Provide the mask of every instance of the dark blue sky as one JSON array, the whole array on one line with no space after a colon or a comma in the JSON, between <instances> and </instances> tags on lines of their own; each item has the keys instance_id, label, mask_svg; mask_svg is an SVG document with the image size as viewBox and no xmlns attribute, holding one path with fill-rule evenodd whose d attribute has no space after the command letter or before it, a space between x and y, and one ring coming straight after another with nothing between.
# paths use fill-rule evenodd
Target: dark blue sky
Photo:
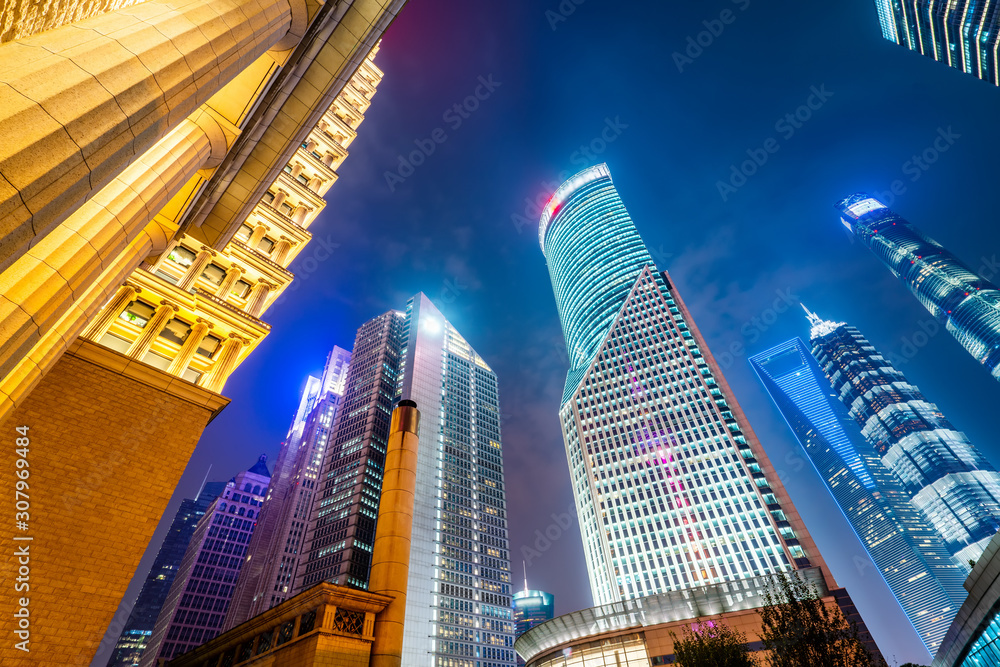
<instances>
[{"instance_id":1,"label":"dark blue sky","mask_svg":"<svg viewBox=\"0 0 1000 667\"><path fill-rule=\"evenodd\" d=\"M901 368L994 463L1000 458L991 418L1000 387L943 331L913 353L905 345L930 317L868 252L850 241L831 205L853 191L887 191L898 178L906 188L893 207L976 268L1000 255L1000 230L991 222L1000 134L996 120L997 88L881 39L872 0L803 3L777 0L648 1L564 0L562 15L559 0L490 3L465 0L412 0L385 36L377 62L386 75L323 214L311 228L316 238L291 267L299 277L292 291L265 315L275 330L234 375L224 393L234 401L206 431L166 514L194 492L211 463L213 478L226 479L265 452L274 460L307 373L320 371L326 353L335 343L349 348L360 323L424 290L494 369L500 380L512 556L518 574L522 552L573 503L556 411L566 370L559 322L529 200L545 196L560 174L605 160L642 237L662 267L669 270L839 583L848 588L890 663L930 660L849 527L752 374L745 357L794 336L808 336L806 321L794 307L773 319L767 309L782 295L831 319L854 323L884 352L901 355ZM555 593L558 614L591 605L580 539L575 525L530 563L529 584ZM724 200L717 183L773 137L767 162ZM674 56L726 10L730 23L680 71ZM465 119L447 111L477 92L480 77L500 84ZM411 174L398 163L438 130L443 141ZM808 101L814 88L830 96L798 128L781 120ZM910 161L950 130L953 142L926 171ZM386 171L406 175L390 192ZM144 575L159 543L156 539L139 570ZM319 247L337 244L327 260ZM726 356L734 343L748 352Z\"/></svg>"}]
</instances>

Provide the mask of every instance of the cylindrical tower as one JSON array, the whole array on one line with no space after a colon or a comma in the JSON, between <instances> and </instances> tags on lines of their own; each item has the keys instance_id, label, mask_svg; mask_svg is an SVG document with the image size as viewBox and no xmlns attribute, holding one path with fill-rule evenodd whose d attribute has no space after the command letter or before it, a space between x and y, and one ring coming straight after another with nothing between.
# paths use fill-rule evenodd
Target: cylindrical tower
<instances>
[{"instance_id":1,"label":"cylindrical tower","mask_svg":"<svg viewBox=\"0 0 1000 667\"><path fill-rule=\"evenodd\" d=\"M839 202L835 207L841 212L843 224L890 269L892 273L904 283L928 311L943 323L947 329L979 363L985 366L995 378L1000 379L1000 288L978 275L944 248L876 199L864 194L855 194Z\"/></svg>"}]
</instances>

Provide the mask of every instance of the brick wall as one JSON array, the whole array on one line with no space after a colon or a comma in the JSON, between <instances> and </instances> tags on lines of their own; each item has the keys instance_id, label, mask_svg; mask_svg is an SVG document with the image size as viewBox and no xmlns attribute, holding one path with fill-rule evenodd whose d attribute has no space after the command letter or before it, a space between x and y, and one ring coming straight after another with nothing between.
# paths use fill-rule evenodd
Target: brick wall
<instances>
[{"instance_id":1,"label":"brick wall","mask_svg":"<svg viewBox=\"0 0 1000 667\"><path fill-rule=\"evenodd\" d=\"M18 564L15 558L0 558L0 665L89 665L109 624L120 628L126 618L112 618L206 424L228 401L91 342L78 340L12 416L0 424L0 494L5 512L0 522L4 553L12 555L19 546L30 545L30 593L14 593ZM15 530L15 426L29 426L29 531ZM20 595L30 598L30 654L13 648L14 612ZM14 534L33 537L31 542L14 542Z\"/></svg>"}]
</instances>

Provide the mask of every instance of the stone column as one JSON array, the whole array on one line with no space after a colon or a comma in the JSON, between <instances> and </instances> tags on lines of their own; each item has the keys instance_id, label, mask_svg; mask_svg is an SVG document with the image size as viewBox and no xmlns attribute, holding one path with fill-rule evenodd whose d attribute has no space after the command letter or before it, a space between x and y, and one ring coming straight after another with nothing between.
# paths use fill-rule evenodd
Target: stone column
<instances>
[{"instance_id":1,"label":"stone column","mask_svg":"<svg viewBox=\"0 0 1000 667\"><path fill-rule=\"evenodd\" d=\"M271 206L276 209L279 209L280 205L284 202L287 197L287 192L279 188L274 198L271 203Z\"/></svg>"},{"instance_id":2,"label":"stone column","mask_svg":"<svg viewBox=\"0 0 1000 667\"><path fill-rule=\"evenodd\" d=\"M167 372L177 376L182 376L188 365L210 330L214 325L201 318L198 318L191 331L187 339L182 346L174 360L168 368Z\"/></svg>"},{"instance_id":3,"label":"stone column","mask_svg":"<svg viewBox=\"0 0 1000 667\"><path fill-rule=\"evenodd\" d=\"M187 271L177 284L177 288L188 291L204 270L210 261L217 253L212 249L202 245L201 248Z\"/></svg>"},{"instance_id":4,"label":"stone column","mask_svg":"<svg viewBox=\"0 0 1000 667\"><path fill-rule=\"evenodd\" d=\"M254 317L259 317L263 310L268 295L273 286L264 279L262 277L253 288L247 300L245 311Z\"/></svg>"},{"instance_id":5,"label":"stone column","mask_svg":"<svg viewBox=\"0 0 1000 667\"><path fill-rule=\"evenodd\" d=\"M228 339L223 342L222 348L210 374L203 385L206 389L220 394L229 376L234 369L244 345L249 343L233 332Z\"/></svg>"},{"instance_id":6,"label":"stone column","mask_svg":"<svg viewBox=\"0 0 1000 667\"><path fill-rule=\"evenodd\" d=\"M390 596L394 599L376 618L369 667L401 667L405 615L415 497L417 460L419 442L418 431L420 415L415 402L403 399L393 411L386 451L382 490L375 539L373 545L368 591Z\"/></svg>"},{"instance_id":7,"label":"stone column","mask_svg":"<svg viewBox=\"0 0 1000 667\"><path fill-rule=\"evenodd\" d=\"M0 110L0 172L6 185L0 194L0 270L5 269L40 238L50 233L65 219L250 64L291 32L294 2L287 0L149 0L0 46L0 86L5 91Z\"/></svg>"},{"instance_id":8,"label":"stone column","mask_svg":"<svg viewBox=\"0 0 1000 667\"><path fill-rule=\"evenodd\" d=\"M134 299L137 294L141 292L141 288L125 283L104 307L93 321L87 327L81 335L96 342L100 340L123 311Z\"/></svg>"},{"instance_id":9,"label":"stone column","mask_svg":"<svg viewBox=\"0 0 1000 667\"><path fill-rule=\"evenodd\" d=\"M248 239L246 243L250 248L255 249L261 240L265 236L267 229L264 225L258 224L254 229L252 234Z\"/></svg>"},{"instance_id":10,"label":"stone column","mask_svg":"<svg viewBox=\"0 0 1000 667\"><path fill-rule=\"evenodd\" d=\"M223 281L216 293L217 297L225 301L238 281L242 278L243 274L242 268L234 264L229 268Z\"/></svg>"},{"instance_id":11,"label":"stone column","mask_svg":"<svg viewBox=\"0 0 1000 667\"><path fill-rule=\"evenodd\" d=\"M141 360L149 350L155 340L175 313L179 310L177 306L171 304L166 301L161 301L153 316L142 330L139 336L128 349L127 353L129 357Z\"/></svg>"},{"instance_id":12,"label":"stone column","mask_svg":"<svg viewBox=\"0 0 1000 667\"><path fill-rule=\"evenodd\" d=\"M292 241L286 237L282 236L276 245L273 258L275 262L285 267L285 261L293 245Z\"/></svg>"},{"instance_id":13,"label":"stone column","mask_svg":"<svg viewBox=\"0 0 1000 667\"><path fill-rule=\"evenodd\" d=\"M303 170L303 166L300 164L293 165L290 176L295 179Z\"/></svg>"},{"instance_id":14,"label":"stone column","mask_svg":"<svg viewBox=\"0 0 1000 667\"><path fill-rule=\"evenodd\" d=\"M304 225L307 214L313 210L312 208L301 205L296 207L292 214L292 218L294 222L300 225Z\"/></svg>"}]
</instances>

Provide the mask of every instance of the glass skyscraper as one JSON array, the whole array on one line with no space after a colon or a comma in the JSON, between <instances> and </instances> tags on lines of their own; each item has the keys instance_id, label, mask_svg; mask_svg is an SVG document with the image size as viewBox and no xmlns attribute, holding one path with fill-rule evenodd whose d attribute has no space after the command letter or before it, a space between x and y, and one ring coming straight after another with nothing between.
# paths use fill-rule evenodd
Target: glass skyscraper
<instances>
[{"instance_id":1,"label":"glass skyscraper","mask_svg":"<svg viewBox=\"0 0 1000 667\"><path fill-rule=\"evenodd\" d=\"M554 596L547 592L529 589L526 577L524 588L513 595L513 609L515 625L515 638L519 637L534 627L554 618ZM523 659L516 655L518 667L522 667L526 664Z\"/></svg>"},{"instance_id":2,"label":"glass skyscraper","mask_svg":"<svg viewBox=\"0 0 1000 667\"><path fill-rule=\"evenodd\" d=\"M614 186L605 164L582 171L560 186L543 210L538 236L548 267L570 361L560 414L594 602L599 605L675 590L749 578L823 564L820 556L668 275L658 272Z\"/></svg>"},{"instance_id":3,"label":"glass skyscraper","mask_svg":"<svg viewBox=\"0 0 1000 667\"><path fill-rule=\"evenodd\" d=\"M402 664L414 667L513 667L515 663L511 581L497 376L423 293L407 302L403 332L403 353L396 396L415 401L421 410L418 463Z\"/></svg>"},{"instance_id":4,"label":"glass skyscraper","mask_svg":"<svg viewBox=\"0 0 1000 667\"><path fill-rule=\"evenodd\" d=\"M875 0L884 38L992 83L1000 85L997 48L1000 43L1000 13L997 1L987 0L941 3L934 0Z\"/></svg>"},{"instance_id":5,"label":"glass skyscraper","mask_svg":"<svg viewBox=\"0 0 1000 667\"><path fill-rule=\"evenodd\" d=\"M922 512L956 560L962 563L977 559L985 546L1000 528L1000 476L992 464L974 447L965 434L955 428L940 411L854 327L843 323L826 322L812 315L811 351L837 397L860 427L863 436L884 466L894 474L915 507Z\"/></svg>"},{"instance_id":6,"label":"glass skyscraper","mask_svg":"<svg viewBox=\"0 0 1000 667\"><path fill-rule=\"evenodd\" d=\"M863 194L856 194L841 201L835 206L842 213L841 222L898 278L905 284L920 302L963 346L966 350L996 378L1000 380L1000 289L977 274L944 248L876 199Z\"/></svg>"},{"instance_id":7,"label":"glass skyscraper","mask_svg":"<svg viewBox=\"0 0 1000 667\"><path fill-rule=\"evenodd\" d=\"M931 655L935 654L966 595L963 585L966 569L954 561L938 534L925 518L910 502L910 496L861 435L858 427L839 400L804 342L796 338L750 358L750 363L828 488Z\"/></svg>"},{"instance_id":8,"label":"glass skyscraper","mask_svg":"<svg viewBox=\"0 0 1000 667\"><path fill-rule=\"evenodd\" d=\"M136 667L150 639L158 616L174 579L179 569L186 549L194 534L196 526L214 499L225 490L226 482L211 482L204 484L196 498L183 500L174 517L116 645L107 667Z\"/></svg>"}]
</instances>

